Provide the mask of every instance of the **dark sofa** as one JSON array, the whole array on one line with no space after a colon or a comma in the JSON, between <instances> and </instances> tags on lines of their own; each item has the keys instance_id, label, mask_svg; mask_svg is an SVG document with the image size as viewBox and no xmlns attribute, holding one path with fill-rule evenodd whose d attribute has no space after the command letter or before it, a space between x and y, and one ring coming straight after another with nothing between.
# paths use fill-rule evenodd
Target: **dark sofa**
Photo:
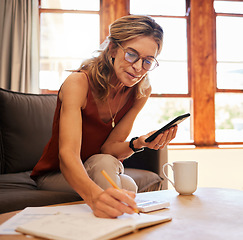
<instances>
[{"instance_id":1,"label":"dark sofa","mask_svg":"<svg viewBox=\"0 0 243 240\"><path fill-rule=\"evenodd\" d=\"M51 135L52 122L56 103L56 95L40 94L27 94L5 90L0 88L0 213L23 209L29 206L40 206L82 200L79 196L70 193L38 190L35 182L30 177L31 171L37 162L41 155L44 147L48 141ZM160 177L162 164L167 161L167 149L160 151L145 149L145 151L135 154L124 161L125 169L125 173L132 177L137 183L139 192L150 191L162 189L162 178Z\"/></svg>"}]
</instances>

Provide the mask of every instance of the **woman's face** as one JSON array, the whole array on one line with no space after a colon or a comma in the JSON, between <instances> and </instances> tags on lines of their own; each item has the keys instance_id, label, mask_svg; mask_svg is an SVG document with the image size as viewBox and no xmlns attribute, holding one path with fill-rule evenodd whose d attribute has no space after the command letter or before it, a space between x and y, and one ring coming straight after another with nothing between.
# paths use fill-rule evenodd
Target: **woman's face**
<instances>
[{"instance_id":1,"label":"woman's face","mask_svg":"<svg viewBox=\"0 0 243 240\"><path fill-rule=\"evenodd\" d=\"M141 58L137 61L135 63L131 63L125 60L125 54L123 49L121 48L127 49L128 48L133 49L138 53L140 57L144 58L149 56L150 57L156 57L158 52L158 46L154 39L150 37L137 37L137 38L121 43L122 47L117 47L112 54L112 57L115 59L114 64L114 68L117 79L127 87L131 87L138 83L147 72L142 66L142 64L143 60Z\"/></svg>"}]
</instances>

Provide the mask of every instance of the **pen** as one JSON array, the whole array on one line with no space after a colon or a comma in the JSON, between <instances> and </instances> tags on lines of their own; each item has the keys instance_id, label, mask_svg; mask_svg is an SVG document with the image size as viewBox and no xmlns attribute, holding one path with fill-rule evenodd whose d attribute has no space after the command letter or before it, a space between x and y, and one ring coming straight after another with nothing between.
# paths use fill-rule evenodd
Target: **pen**
<instances>
[{"instance_id":1,"label":"pen","mask_svg":"<svg viewBox=\"0 0 243 240\"><path fill-rule=\"evenodd\" d=\"M116 184L110 177L106 172L107 171L103 170L101 172L103 175L114 188L118 190L121 190ZM140 214L138 209L133 209L135 213Z\"/></svg>"}]
</instances>

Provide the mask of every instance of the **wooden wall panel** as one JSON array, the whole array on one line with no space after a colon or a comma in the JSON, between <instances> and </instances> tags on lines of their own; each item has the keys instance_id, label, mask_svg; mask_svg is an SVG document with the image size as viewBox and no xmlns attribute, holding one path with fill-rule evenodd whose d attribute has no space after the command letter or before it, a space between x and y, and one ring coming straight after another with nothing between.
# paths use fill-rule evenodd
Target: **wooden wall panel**
<instances>
[{"instance_id":1,"label":"wooden wall panel","mask_svg":"<svg viewBox=\"0 0 243 240\"><path fill-rule=\"evenodd\" d=\"M194 99L193 103L194 119L194 140L196 145L198 146L215 145L215 116L214 112L215 78L215 50L214 52L215 44L215 36L214 32L215 26L215 15L213 5L213 0L191 0L191 9L190 18L191 26L190 30L191 48L191 66L192 88L192 95Z\"/></svg>"}]
</instances>

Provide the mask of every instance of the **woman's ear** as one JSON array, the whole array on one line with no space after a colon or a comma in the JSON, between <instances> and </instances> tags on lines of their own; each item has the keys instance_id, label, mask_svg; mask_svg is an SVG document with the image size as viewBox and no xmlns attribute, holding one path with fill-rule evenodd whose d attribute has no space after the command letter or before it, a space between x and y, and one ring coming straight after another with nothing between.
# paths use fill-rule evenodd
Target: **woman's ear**
<instances>
[{"instance_id":1,"label":"woman's ear","mask_svg":"<svg viewBox=\"0 0 243 240\"><path fill-rule=\"evenodd\" d=\"M112 58L115 58L116 57L117 49L117 45L111 42L109 44L109 51Z\"/></svg>"}]
</instances>

